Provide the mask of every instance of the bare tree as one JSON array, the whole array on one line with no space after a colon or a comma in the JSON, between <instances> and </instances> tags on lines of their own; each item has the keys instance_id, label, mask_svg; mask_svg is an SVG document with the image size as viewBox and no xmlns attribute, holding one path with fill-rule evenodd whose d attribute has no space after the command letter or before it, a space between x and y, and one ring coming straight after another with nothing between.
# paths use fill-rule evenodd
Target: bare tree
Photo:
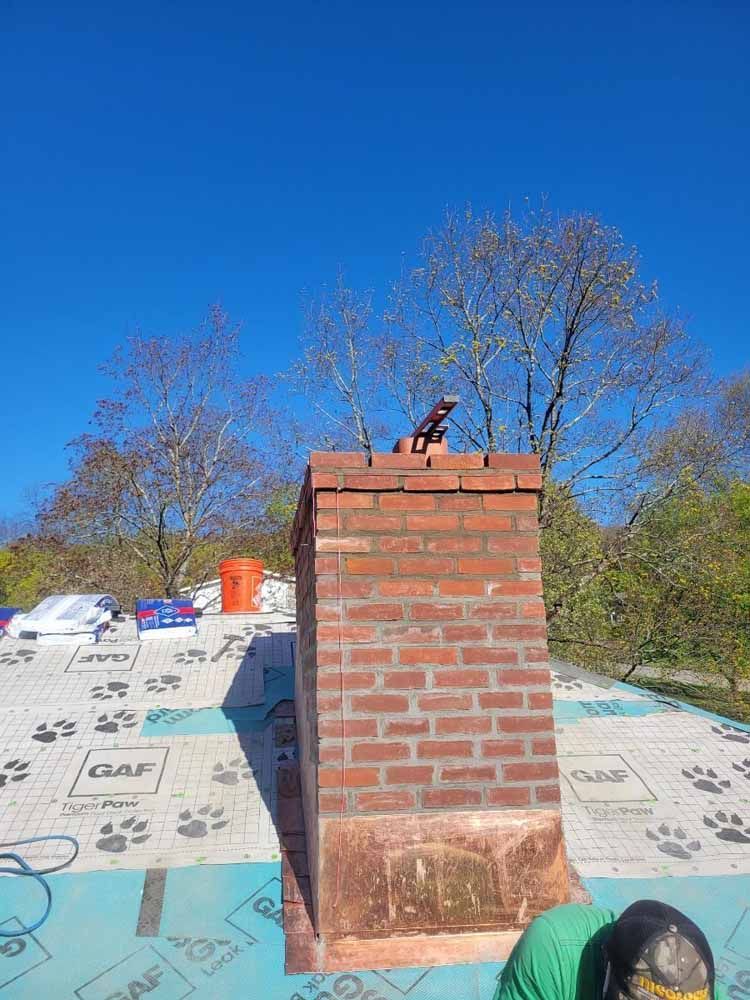
<instances>
[{"instance_id":1,"label":"bare tree","mask_svg":"<svg viewBox=\"0 0 750 1000\"><path fill-rule=\"evenodd\" d=\"M172 339L133 335L103 369L116 386L112 397L100 401L93 419L94 431L74 440L71 480L56 489L42 512L42 528L75 543L116 539L157 575L168 597L178 593L186 579L193 556L226 533L245 529L255 518L267 484L267 474L254 445L267 417L263 381L240 382L235 373L239 347L239 330L216 305L198 331Z\"/></svg>"}]
</instances>

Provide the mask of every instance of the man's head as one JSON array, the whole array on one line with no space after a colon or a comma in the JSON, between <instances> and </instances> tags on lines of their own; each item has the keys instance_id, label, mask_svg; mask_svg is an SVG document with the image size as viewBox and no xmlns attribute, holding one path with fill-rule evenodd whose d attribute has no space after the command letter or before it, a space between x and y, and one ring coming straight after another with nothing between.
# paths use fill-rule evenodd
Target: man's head
<instances>
[{"instance_id":1,"label":"man's head","mask_svg":"<svg viewBox=\"0 0 750 1000\"><path fill-rule=\"evenodd\" d=\"M603 1000L714 1000L714 962L710 947L702 931L684 914L667 904L651 900L641 900L628 907L615 923L605 948L608 965Z\"/></svg>"}]
</instances>

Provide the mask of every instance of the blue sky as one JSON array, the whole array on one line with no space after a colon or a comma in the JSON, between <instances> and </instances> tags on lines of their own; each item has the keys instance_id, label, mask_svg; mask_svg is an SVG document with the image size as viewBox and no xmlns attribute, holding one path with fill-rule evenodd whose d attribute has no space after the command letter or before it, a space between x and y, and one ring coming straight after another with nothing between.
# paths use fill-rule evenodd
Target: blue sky
<instances>
[{"instance_id":1,"label":"blue sky","mask_svg":"<svg viewBox=\"0 0 750 1000\"><path fill-rule=\"evenodd\" d=\"M85 429L96 399L107 390L96 368L135 325L168 336L194 324L217 298L243 324L246 371L279 372L294 356L301 323L301 295L331 281L341 265L350 283L378 289L391 279L447 205L502 209L545 193L554 210L593 209L642 249L645 276L658 278L663 300L689 318L692 331L710 347L715 369L722 374L747 364L748 98L747 42L750 14L739 4L539 4L295 3L269 6L248 2L39 5L30 0L0 0L0 79L4 104L0 163L3 205L0 235L3 463L0 516L23 513L30 493L66 474L65 442Z\"/></svg>"}]
</instances>

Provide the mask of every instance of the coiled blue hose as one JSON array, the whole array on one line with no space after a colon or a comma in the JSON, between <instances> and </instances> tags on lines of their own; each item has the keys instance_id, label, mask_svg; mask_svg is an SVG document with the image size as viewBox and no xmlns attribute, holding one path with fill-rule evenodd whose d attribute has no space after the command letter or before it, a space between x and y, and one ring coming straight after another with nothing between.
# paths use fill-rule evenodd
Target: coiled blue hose
<instances>
[{"instance_id":1,"label":"coiled blue hose","mask_svg":"<svg viewBox=\"0 0 750 1000\"><path fill-rule=\"evenodd\" d=\"M57 865L42 869L36 869L30 866L20 855L13 852L0 853L0 860L11 860L19 867L0 867L0 874L31 877L42 886L46 896L46 907L42 916L35 922L16 931L7 931L0 929L0 937L17 937L23 934L27 934L39 928L47 919L50 913L52 904L52 894L48 882L43 876L57 872L69 866L75 859L79 852L79 843L76 838L66 835L49 835L29 838L0 844L0 848L9 847L19 847L23 845L53 841L66 841L72 845L73 851L69 858Z\"/></svg>"}]
</instances>

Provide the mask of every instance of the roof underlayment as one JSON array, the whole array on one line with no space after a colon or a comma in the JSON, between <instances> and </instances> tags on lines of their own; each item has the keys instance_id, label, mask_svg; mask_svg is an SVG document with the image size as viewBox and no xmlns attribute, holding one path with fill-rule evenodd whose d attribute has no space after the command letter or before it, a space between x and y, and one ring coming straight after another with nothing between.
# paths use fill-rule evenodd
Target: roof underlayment
<instances>
[{"instance_id":1,"label":"roof underlayment","mask_svg":"<svg viewBox=\"0 0 750 1000\"><path fill-rule=\"evenodd\" d=\"M3 687L0 726L0 843L50 833L69 833L80 839L81 853L69 872L51 877L54 910L40 930L0 946L0 998L77 998L87 1000L153 995L160 1000L256 997L266 1000L328 1000L332 997L372 1000L444 1000L445 995L490 1000L500 964L285 977L275 779L277 765L294 756L294 726L275 706L293 696L294 622L287 614L249 616L204 615L197 638L138 644L132 622L121 624L97 646L42 647L23 640L0 639ZM699 922L713 945L720 977L742 998L750 989L750 729L687 706L557 664L553 688L568 853L595 902L618 910L639 897L659 898L678 906ZM0 929L9 930L34 920L44 906L40 888L28 879L6 877L0 885ZM23 851L34 866L62 859L66 852L34 847Z\"/></svg>"}]
</instances>

